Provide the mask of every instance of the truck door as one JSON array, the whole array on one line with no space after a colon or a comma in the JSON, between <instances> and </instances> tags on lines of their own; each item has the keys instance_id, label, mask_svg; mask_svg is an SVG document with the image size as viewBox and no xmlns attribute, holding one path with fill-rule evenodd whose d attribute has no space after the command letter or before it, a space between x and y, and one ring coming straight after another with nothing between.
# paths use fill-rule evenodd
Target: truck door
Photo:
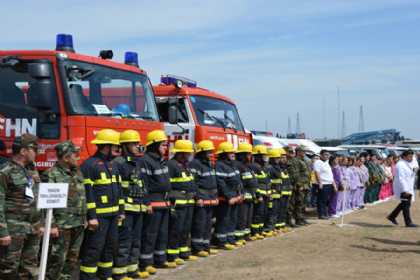
<instances>
[{"instance_id":1,"label":"truck door","mask_svg":"<svg viewBox=\"0 0 420 280\"><path fill-rule=\"evenodd\" d=\"M182 97L157 97L156 99L158 111L160 117L160 121L164 123L165 131L169 137L169 148L173 147L175 141L179 139L186 139L190 140L194 142L195 138L195 124L193 120L192 114L188 105L186 98ZM171 106L176 109L176 123L170 123L169 117L170 111Z\"/></svg>"}]
</instances>

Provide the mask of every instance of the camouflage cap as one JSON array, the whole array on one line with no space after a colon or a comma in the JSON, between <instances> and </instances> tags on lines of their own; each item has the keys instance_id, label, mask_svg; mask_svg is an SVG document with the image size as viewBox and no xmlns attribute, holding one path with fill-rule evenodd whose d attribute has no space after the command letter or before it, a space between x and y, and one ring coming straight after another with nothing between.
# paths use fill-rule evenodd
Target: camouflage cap
<instances>
[{"instance_id":1,"label":"camouflage cap","mask_svg":"<svg viewBox=\"0 0 420 280\"><path fill-rule=\"evenodd\" d=\"M306 149L305 148L303 145L299 145L301 146L296 147L295 152L305 152Z\"/></svg>"},{"instance_id":2,"label":"camouflage cap","mask_svg":"<svg viewBox=\"0 0 420 280\"><path fill-rule=\"evenodd\" d=\"M80 150L80 148L75 145L74 144L72 141L68 140L55 145L55 149L58 157L62 157L69 154L79 152Z\"/></svg>"},{"instance_id":3,"label":"camouflage cap","mask_svg":"<svg viewBox=\"0 0 420 280\"><path fill-rule=\"evenodd\" d=\"M16 146L22 148L33 148L37 149L38 145L37 143L38 139L35 135L29 134L22 134L24 135L15 138L13 144L13 146Z\"/></svg>"}]
</instances>

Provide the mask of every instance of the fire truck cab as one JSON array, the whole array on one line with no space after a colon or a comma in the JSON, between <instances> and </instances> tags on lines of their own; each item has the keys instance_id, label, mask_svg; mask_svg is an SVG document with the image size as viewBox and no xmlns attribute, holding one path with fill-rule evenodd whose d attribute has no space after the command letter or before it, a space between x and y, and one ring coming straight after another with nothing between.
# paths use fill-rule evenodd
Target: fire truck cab
<instances>
[{"instance_id":1,"label":"fire truck cab","mask_svg":"<svg viewBox=\"0 0 420 280\"><path fill-rule=\"evenodd\" d=\"M176 139L188 139L196 143L206 139L212 140L217 148L219 143L226 141L233 143L236 149L239 143L246 142L251 143L251 134L246 132L241 120L234 102L228 98L212 91L198 87L196 82L186 78L172 75L166 75L161 77L161 83L154 87L157 105L161 121L165 123L165 128L170 140L170 146Z\"/></svg>"},{"instance_id":2,"label":"fire truck cab","mask_svg":"<svg viewBox=\"0 0 420 280\"><path fill-rule=\"evenodd\" d=\"M120 131L127 129L134 129L139 131L144 142L147 132L156 129L164 129L159 119L152 86L146 72L138 67L138 53L129 52L125 53L125 63L119 63L111 60L113 55L112 50L102 51L98 57L83 55L74 52L72 36L67 34L57 34L56 50L16 50L0 51L0 140L5 148L1 154L10 156L13 139L25 133L31 133L38 136L40 140L37 164L40 170L50 167L56 161L54 146L59 142L70 139L81 148L81 159L85 159L96 151L95 146L90 144L97 131L104 128L110 128Z\"/></svg>"}]
</instances>

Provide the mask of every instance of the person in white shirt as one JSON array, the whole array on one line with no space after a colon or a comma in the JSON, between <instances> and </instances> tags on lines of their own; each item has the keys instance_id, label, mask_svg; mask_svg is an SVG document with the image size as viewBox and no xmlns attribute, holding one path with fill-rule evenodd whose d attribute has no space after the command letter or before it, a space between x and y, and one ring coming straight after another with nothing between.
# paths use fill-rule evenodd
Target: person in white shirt
<instances>
[{"instance_id":1,"label":"person in white shirt","mask_svg":"<svg viewBox=\"0 0 420 280\"><path fill-rule=\"evenodd\" d=\"M410 211L411 202L415 196L414 189L416 168L412 166L413 156L414 154L412 150L408 150L403 152L401 159L396 165L396 172L393 185L394 194L397 198L401 200L400 204L395 208L387 218L391 222L396 225L399 225L396 219L402 210L406 227L416 227L418 226L411 221Z\"/></svg>"},{"instance_id":2,"label":"person in white shirt","mask_svg":"<svg viewBox=\"0 0 420 280\"><path fill-rule=\"evenodd\" d=\"M315 185L318 189L317 207L318 215L319 219L329 219L328 208L336 188L334 179L331 167L328 160L330 156L329 152L323 149L320 153L320 159L315 161L313 165L313 169L315 172L317 184Z\"/></svg>"}]
</instances>

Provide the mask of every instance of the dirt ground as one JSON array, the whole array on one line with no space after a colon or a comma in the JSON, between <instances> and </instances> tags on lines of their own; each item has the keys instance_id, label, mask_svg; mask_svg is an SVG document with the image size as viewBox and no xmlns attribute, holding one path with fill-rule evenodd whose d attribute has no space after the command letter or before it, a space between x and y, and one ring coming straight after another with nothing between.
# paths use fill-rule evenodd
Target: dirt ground
<instances>
[{"instance_id":1,"label":"dirt ground","mask_svg":"<svg viewBox=\"0 0 420 280\"><path fill-rule=\"evenodd\" d=\"M187 264L174 270L160 270L158 275L153 279L177 280L192 279L208 280L221 279L225 280L252 279L264 280L279 279L296 280L300 279L319 280L339 279L352 280L371 280L418 279L420 275L420 267L419 263L420 253L420 229L406 228L402 226L403 220L399 217L400 226L393 226L383 218L397 205L396 199L379 204L370 206L365 210L359 211L345 216L345 223L350 226L340 228L328 221L311 220L313 224L303 228L299 228L290 233L260 241L249 243L243 248L228 252L224 251L218 255ZM412 208L412 213L414 221L420 222L419 208L420 202L417 201Z\"/></svg>"}]
</instances>

